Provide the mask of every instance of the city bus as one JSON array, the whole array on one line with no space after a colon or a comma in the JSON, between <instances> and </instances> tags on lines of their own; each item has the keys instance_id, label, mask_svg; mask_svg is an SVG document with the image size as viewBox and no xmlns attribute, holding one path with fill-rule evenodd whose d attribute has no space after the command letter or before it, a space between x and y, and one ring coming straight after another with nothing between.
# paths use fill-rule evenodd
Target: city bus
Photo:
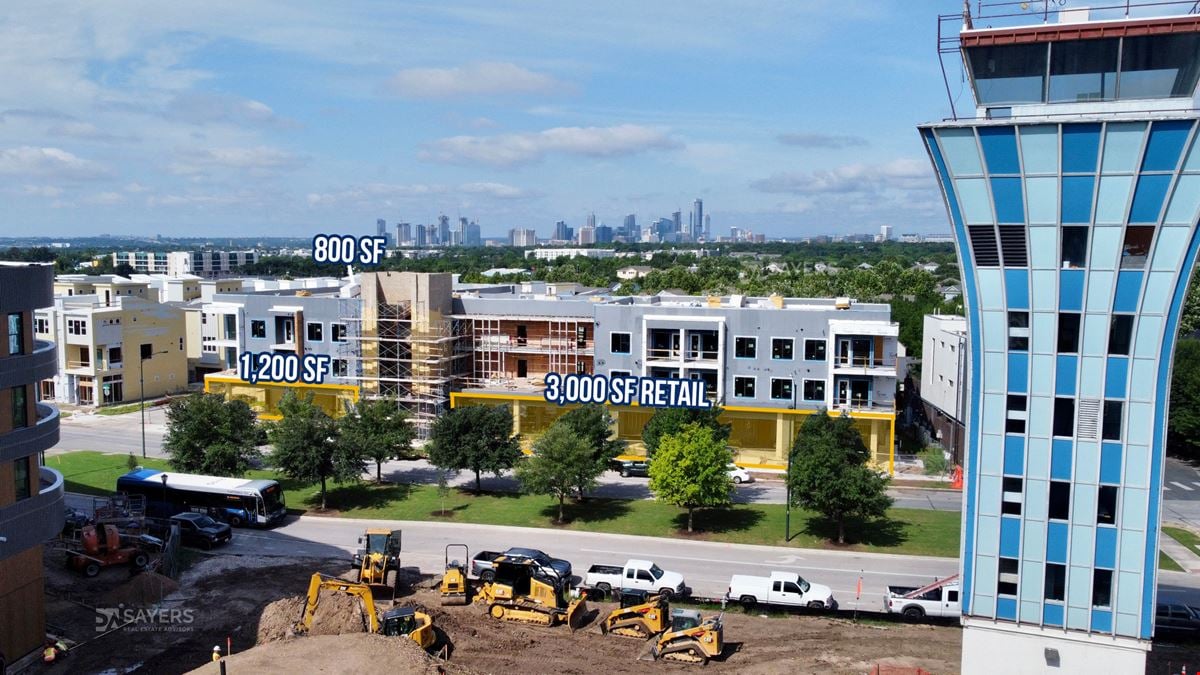
<instances>
[{"instance_id":1,"label":"city bus","mask_svg":"<svg viewBox=\"0 0 1200 675\"><path fill-rule=\"evenodd\" d=\"M118 492L145 495L147 515L164 518L185 512L201 512L234 526L250 526L267 527L280 521L286 513L286 505L282 489L276 480L232 478L168 472L152 469L136 469L118 478L116 488Z\"/></svg>"}]
</instances>

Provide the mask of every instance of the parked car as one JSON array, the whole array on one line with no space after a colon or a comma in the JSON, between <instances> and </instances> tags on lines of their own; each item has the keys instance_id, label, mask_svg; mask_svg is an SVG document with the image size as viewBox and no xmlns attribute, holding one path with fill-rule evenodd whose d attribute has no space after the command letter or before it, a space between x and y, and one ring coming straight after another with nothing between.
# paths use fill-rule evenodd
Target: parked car
<instances>
[{"instance_id":1,"label":"parked car","mask_svg":"<svg viewBox=\"0 0 1200 675\"><path fill-rule=\"evenodd\" d=\"M666 595L670 599L676 597L685 597L691 594L691 590L686 584L682 575L676 572L665 571L652 562L645 560L630 559L622 566L597 564L590 567L584 580L584 586L595 589L606 594L616 590L637 590Z\"/></svg>"},{"instance_id":2,"label":"parked car","mask_svg":"<svg viewBox=\"0 0 1200 675\"><path fill-rule=\"evenodd\" d=\"M168 519L171 524L176 524L180 527L181 543L188 546L196 546L206 549L210 549L217 545L230 542L232 538L232 530L229 524L219 522L208 516L200 513L189 512L175 515Z\"/></svg>"},{"instance_id":3,"label":"parked car","mask_svg":"<svg viewBox=\"0 0 1200 675\"><path fill-rule=\"evenodd\" d=\"M754 478L748 471L743 468L739 467L734 464L730 464L727 468L730 476L734 483L738 484L754 482Z\"/></svg>"},{"instance_id":4,"label":"parked car","mask_svg":"<svg viewBox=\"0 0 1200 675\"><path fill-rule=\"evenodd\" d=\"M471 561L471 573L483 581L489 583L494 580L493 561L498 557L503 556L513 559L527 559L535 561L544 573L565 579L570 580L572 575L572 567L570 561L552 558L540 550L518 547L514 547L503 552L489 551L481 551L474 556Z\"/></svg>"},{"instance_id":5,"label":"parked car","mask_svg":"<svg viewBox=\"0 0 1200 675\"><path fill-rule=\"evenodd\" d=\"M811 583L795 573L773 571L767 576L733 575L730 581L727 593L728 599L740 602L747 610L759 604L836 610L837 604L829 587L821 584Z\"/></svg>"},{"instance_id":6,"label":"parked car","mask_svg":"<svg viewBox=\"0 0 1200 675\"><path fill-rule=\"evenodd\" d=\"M888 586L884 601L885 609L888 613L898 613L911 620L917 620L927 616L932 617L956 617L961 615L961 604L958 577L955 575L923 587L910 587Z\"/></svg>"},{"instance_id":7,"label":"parked car","mask_svg":"<svg viewBox=\"0 0 1200 675\"><path fill-rule=\"evenodd\" d=\"M610 469L617 472L623 477L637 476L644 477L648 476L648 462L640 460L625 460L615 459L610 461Z\"/></svg>"},{"instance_id":8,"label":"parked car","mask_svg":"<svg viewBox=\"0 0 1200 675\"><path fill-rule=\"evenodd\" d=\"M1156 609L1155 626L1155 634L1162 634L1185 635L1190 636L1200 634L1200 608L1193 607L1177 604L1158 604Z\"/></svg>"}]
</instances>

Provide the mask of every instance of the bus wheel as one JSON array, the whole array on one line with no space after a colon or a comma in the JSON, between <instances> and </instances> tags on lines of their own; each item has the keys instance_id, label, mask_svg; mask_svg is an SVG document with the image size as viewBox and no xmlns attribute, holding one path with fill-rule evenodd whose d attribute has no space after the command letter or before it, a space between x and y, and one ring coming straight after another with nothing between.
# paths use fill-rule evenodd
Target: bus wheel
<instances>
[{"instance_id":1,"label":"bus wheel","mask_svg":"<svg viewBox=\"0 0 1200 675\"><path fill-rule=\"evenodd\" d=\"M239 516L233 516L228 520L230 527L240 527L242 524L242 518Z\"/></svg>"}]
</instances>

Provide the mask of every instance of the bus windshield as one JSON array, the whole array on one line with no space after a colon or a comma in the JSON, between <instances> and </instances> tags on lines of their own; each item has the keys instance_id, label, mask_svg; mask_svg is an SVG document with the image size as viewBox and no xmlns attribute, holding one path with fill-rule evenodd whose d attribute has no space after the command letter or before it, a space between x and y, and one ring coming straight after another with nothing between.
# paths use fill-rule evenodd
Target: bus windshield
<instances>
[{"instance_id":1,"label":"bus windshield","mask_svg":"<svg viewBox=\"0 0 1200 675\"><path fill-rule=\"evenodd\" d=\"M261 493L265 509L268 514L273 512L285 505L284 496L278 484L275 484L263 489Z\"/></svg>"}]
</instances>

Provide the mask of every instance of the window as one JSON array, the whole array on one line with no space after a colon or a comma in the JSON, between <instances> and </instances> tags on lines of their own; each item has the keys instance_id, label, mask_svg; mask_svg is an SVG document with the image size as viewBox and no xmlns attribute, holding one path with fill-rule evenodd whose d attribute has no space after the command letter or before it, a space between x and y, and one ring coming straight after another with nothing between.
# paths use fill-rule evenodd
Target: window
<instances>
[{"instance_id":1,"label":"window","mask_svg":"<svg viewBox=\"0 0 1200 675\"><path fill-rule=\"evenodd\" d=\"M1092 596L1092 605L1099 607L1109 607L1111 603L1112 570L1102 569L1094 569Z\"/></svg>"},{"instance_id":2,"label":"window","mask_svg":"<svg viewBox=\"0 0 1200 675\"><path fill-rule=\"evenodd\" d=\"M313 342L319 342L323 341L323 324L318 322L308 322L306 328L306 339Z\"/></svg>"},{"instance_id":3,"label":"window","mask_svg":"<svg viewBox=\"0 0 1200 675\"><path fill-rule=\"evenodd\" d=\"M528 336L527 325L519 324L516 328L516 339L518 347L526 345Z\"/></svg>"},{"instance_id":4,"label":"window","mask_svg":"<svg viewBox=\"0 0 1200 675\"><path fill-rule=\"evenodd\" d=\"M32 491L30 479L31 469L31 458L27 456L18 459L14 461L14 478L15 496L17 501L27 499L32 496Z\"/></svg>"},{"instance_id":5,"label":"window","mask_svg":"<svg viewBox=\"0 0 1200 675\"><path fill-rule=\"evenodd\" d=\"M1133 315L1114 315L1111 320L1109 337L1108 352L1109 355L1128 355L1129 353L1132 333Z\"/></svg>"},{"instance_id":6,"label":"window","mask_svg":"<svg viewBox=\"0 0 1200 675\"><path fill-rule=\"evenodd\" d=\"M735 357L751 359L756 358L756 353L757 339L753 337L735 337Z\"/></svg>"},{"instance_id":7,"label":"window","mask_svg":"<svg viewBox=\"0 0 1200 675\"><path fill-rule=\"evenodd\" d=\"M223 317L223 333L222 338L228 340L237 340L237 317L233 314L225 314Z\"/></svg>"},{"instance_id":8,"label":"window","mask_svg":"<svg viewBox=\"0 0 1200 675\"><path fill-rule=\"evenodd\" d=\"M576 347L583 348L587 346L587 325L578 325L576 328Z\"/></svg>"},{"instance_id":9,"label":"window","mask_svg":"<svg viewBox=\"0 0 1200 675\"><path fill-rule=\"evenodd\" d=\"M610 337L610 351L615 354L627 354L631 353L631 333L612 333Z\"/></svg>"},{"instance_id":10,"label":"window","mask_svg":"<svg viewBox=\"0 0 1200 675\"><path fill-rule=\"evenodd\" d=\"M1004 477L1002 485L1002 514L1020 515L1022 510L1023 498L1023 479L1014 477Z\"/></svg>"},{"instance_id":11,"label":"window","mask_svg":"<svg viewBox=\"0 0 1200 675\"><path fill-rule=\"evenodd\" d=\"M1106 525L1111 525L1115 524L1117 501L1118 487L1114 486L1100 486L1099 491L1097 505L1097 524Z\"/></svg>"},{"instance_id":12,"label":"window","mask_svg":"<svg viewBox=\"0 0 1200 675\"><path fill-rule=\"evenodd\" d=\"M1061 481L1051 481L1049 490L1048 513L1048 518L1052 520L1065 520L1069 519L1070 509L1070 483Z\"/></svg>"},{"instance_id":13,"label":"window","mask_svg":"<svg viewBox=\"0 0 1200 675\"><path fill-rule=\"evenodd\" d=\"M1080 327L1081 315L1077 313L1059 313L1058 319L1057 351L1061 354L1068 354L1077 353L1079 348Z\"/></svg>"},{"instance_id":14,"label":"window","mask_svg":"<svg viewBox=\"0 0 1200 675\"><path fill-rule=\"evenodd\" d=\"M1064 601L1065 597L1065 565L1060 564L1048 563L1046 566L1046 572L1044 596L1046 600Z\"/></svg>"},{"instance_id":15,"label":"window","mask_svg":"<svg viewBox=\"0 0 1200 675\"><path fill-rule=\"evenodd\" d=\"M734 377L734 396L740 398L753 398L755 395L755 378L751 377Z\"/></svg>"},{"instance_id":16,"label":"window","mask_svg":"<svg viewBox=\"0 0 1200 675\"><path fill-rule=\"evenodd\" d=\"M1126 269L1144 269L1148 259L1155 228L1151 226L1128 226L1125 231L1120 268Z\"/></svg>"},{"instance_id":17,"label":"window","mask_svg":"<svg viewBox=\"0 0 1200 675\"><path fill-rule=\"evenodd\" d=\"M983 46L966 49L976 90L978 102L982 105L1010 103L1027 103L1042 102L1044 93L1044 84L1047 68L1047 46L1043 44Z\"/></svg>"},{"instance_id":18,"label":"window","mask_svg":"<svg viewBox=\"0 0 1200 675\"><path fill-rule=\"evenodd\" d=\"M67 331L69 335L87 335L87 323L83 320L73 319L67 321Z\"/></svg>"},{"instance_id":19,"label":"window","mask_svg":"<svg viewBox=\"0 0 1200 675\"><path fill-rule=\"evenodd\" d=\"M609 373L610 380L622 377L627 377L631 375L630 371L618 370L610 370Z\"/></svg>"},{"instance_id":20,"label":"window","mask_svg":"<svg viewBox=\"0 0 1200 675\"><path fill-rule=\"evenodd\" d=\"M1006 433L1012 433L1023 434L1026 428L1027 410L1027 397L1024 395L1007 395L1007 406Z\"/></svg>"},{"instance_id":21,"label":"window","mask_svg":"<svg viewBox=\"0 0 1200 675\"><path fill-rule=\"evenodd\" d=\"M1050 58L1049 102L1077 102L1110 100L1116 97L1116 88L1119 39L1106 39L1078 40L1051 43Z\"/></svg>"},{"instance_id":22,"label":"window","mask_svg":"<svg viewBox=\"0 0 1200 675\"><path fill-rule=\"evenodd\" d=\"M793 382L789 379L784 379L772 378L771 383L771 398L775 400L791 400L793 396Z\"/></svg>"},{"instance_id":23,"label":"window","mask_svg":"<svg viewBox=\"0 0 1200 675\"><path fill-rule=\"evenodd\" d=\"M1063 268L1081 268L1085 266L1088 241L1088 228L1079 226L1063 226L1062 231L1062 247L1061 256Z\"/></svg>"},{"instance_id":24,"label":"window","mask_svg":"<svg viewBox=\"0 0 1200 675\"><path fill-rule=\"evenodd\" d=\"M330 323L331 331L331 342L346 342L347 338L347 328L346 324L338 323ZM264 330L264 336L265 334L265 328Z\"/></svg>"},{"instance_id":25,"label":"window","mask_svg":"<svg viewBox=\"0 0 1200 675\"><path fill-rule=\"evenodd\" d=\"M111 347L109 350L109 362L110 366L122 363L122 347Z\"/></svg>"},{"instance_id":26,"label":"window","mask_svg":"<svg viewBox=\"0 0 1200 675\"><path fill-rule=\"evenodd\" d=\"M793 359L794 341L790 338L772 338L772 360L789 360Z\"/></svg>"},{"instance_id":27,"label":"window","mask_svg":"<svg viewBox=\"0 0 1200 675\"><path fill-rule=\"evenodd\" d=\"M808 361L825 361L827 345L825 340L811 339L804 340L804 359Z\"/></svg>"},{"instance_id":28,"label":"window","mask_svg":"<svg viewBox=\"0 0 1200 675\"><path fill-rule=\"evenodd\" d=\"M997 594L1002 595L1017 595L1018 587L1018 560L1011 558L1005 558L1001 557L999 560L999 566L997 582Z\"/></svg>"},{"instance_id":29,"label":"window","mask_svg":"<svg viewBox=\"0 0 1200 675\"><path fill-rule=\"evenodd\" d=\"M1198 73L1195 56L1200 50L1200 35L1189 34L1141 36L1124 38L1121 57L1120 98L1190 97L1195 87Z\"/></svg>"},{"instance_id":30,"label":"window","mask_svg":"<svg viewBox=\"0 0 1200 675\"><path fill-rule=\"evenodd\" d=\"M825 390L826 382L823 380L816 380L809 379L804 380L803 391L803 400L808 401L822 402L825 401Z\"/></svg>"},{"instance_id":31,"label":"window","mask_svg":"<svg viewBox=\"0 0 1200 675\"><path fill-rule=\"evenodd\" d=\"M267 337L266 330L266 324L265 320L251 320L251 337L254 338L264 339Z\"/></svg>"},{"instance_id":32,"label":"window","mask_svg":"<svg viewBox=\"0 0 1200 675\"><path fill-rule=\"evenodd\" d=\"M10 389L11 397L11 413L12 429L18 429L28 427L28 419L27 396L26 385L18 385Z\"/></svg>"},{"instance_id":33,"label":"window","mask_svg":"<svg viewBox=\"0 0 1200 675\"><path fill-rule=\"evenodd\" d=\"M1012 351L1028 351L1029 347L1029 312L1018 312L1010 311L1008 314L1008 325L1009 329L1008 336L1008 349Z\"/></svg>"},{"instance_id":34,"label":"window","mask_svg":"<svg viewBox=\"0 0 1200 675\"><path fill-rule=\"evenodd\" d=\"M346 377L348 373L348 365L346 359L334 359L332 363L332 374L337 377Z\"/></svg>"},{"instance_id":35,"label":"window","mask_svg":"<svg viewBox=\"0 0 1200 675\"><path fill-rule=\"evenodd\" d=\"M1053 435L1058 436L1073 436L1075 427L1075 403L1074 399L1060 397L1055 399L1053 417Z\"/></svg>"},{"instance_id":36,"label":"window","mask_svg":"<svg viewBox=\"0 0 1200 675\"><path fill-rule=\"evenodd\" d=\"M42 318L38 317L40 318L35 318L35 332L38 334L49 334L49 322L46 318Z\"/></svg>"},{"instance_id":37,"label":"window","mask_svg":"<svg viewBox=\"0 0 1200 675\"><path fill-rule=\"evenodd\" d=\"M123 378L121 375L103 376L101 387L102 403L109 404L120 402L124 400L123 393Z\"/></svg>"},{"instance_id":38,"label":"window","mask_svg":"<svg viewBox=\"0 0 1200 675\"><path fill-rule=\"evenodd\" d=\"M24 326L23 315L20 313L10 313L7 318L8 350L8 355L16 355L25 353L24 346Z\"/></svg>"},{"instance_id":39,"label":"window","mask_svg":"<svg viewBox=\"0 0 1200 675\"><path fill-rule=\"evenodd\" d=\"M1117 401L1105 400L1103 408L1102 431L1102 440L1121 440L1123 404L1121 401Z\"/></svg>"}]
</instances>

